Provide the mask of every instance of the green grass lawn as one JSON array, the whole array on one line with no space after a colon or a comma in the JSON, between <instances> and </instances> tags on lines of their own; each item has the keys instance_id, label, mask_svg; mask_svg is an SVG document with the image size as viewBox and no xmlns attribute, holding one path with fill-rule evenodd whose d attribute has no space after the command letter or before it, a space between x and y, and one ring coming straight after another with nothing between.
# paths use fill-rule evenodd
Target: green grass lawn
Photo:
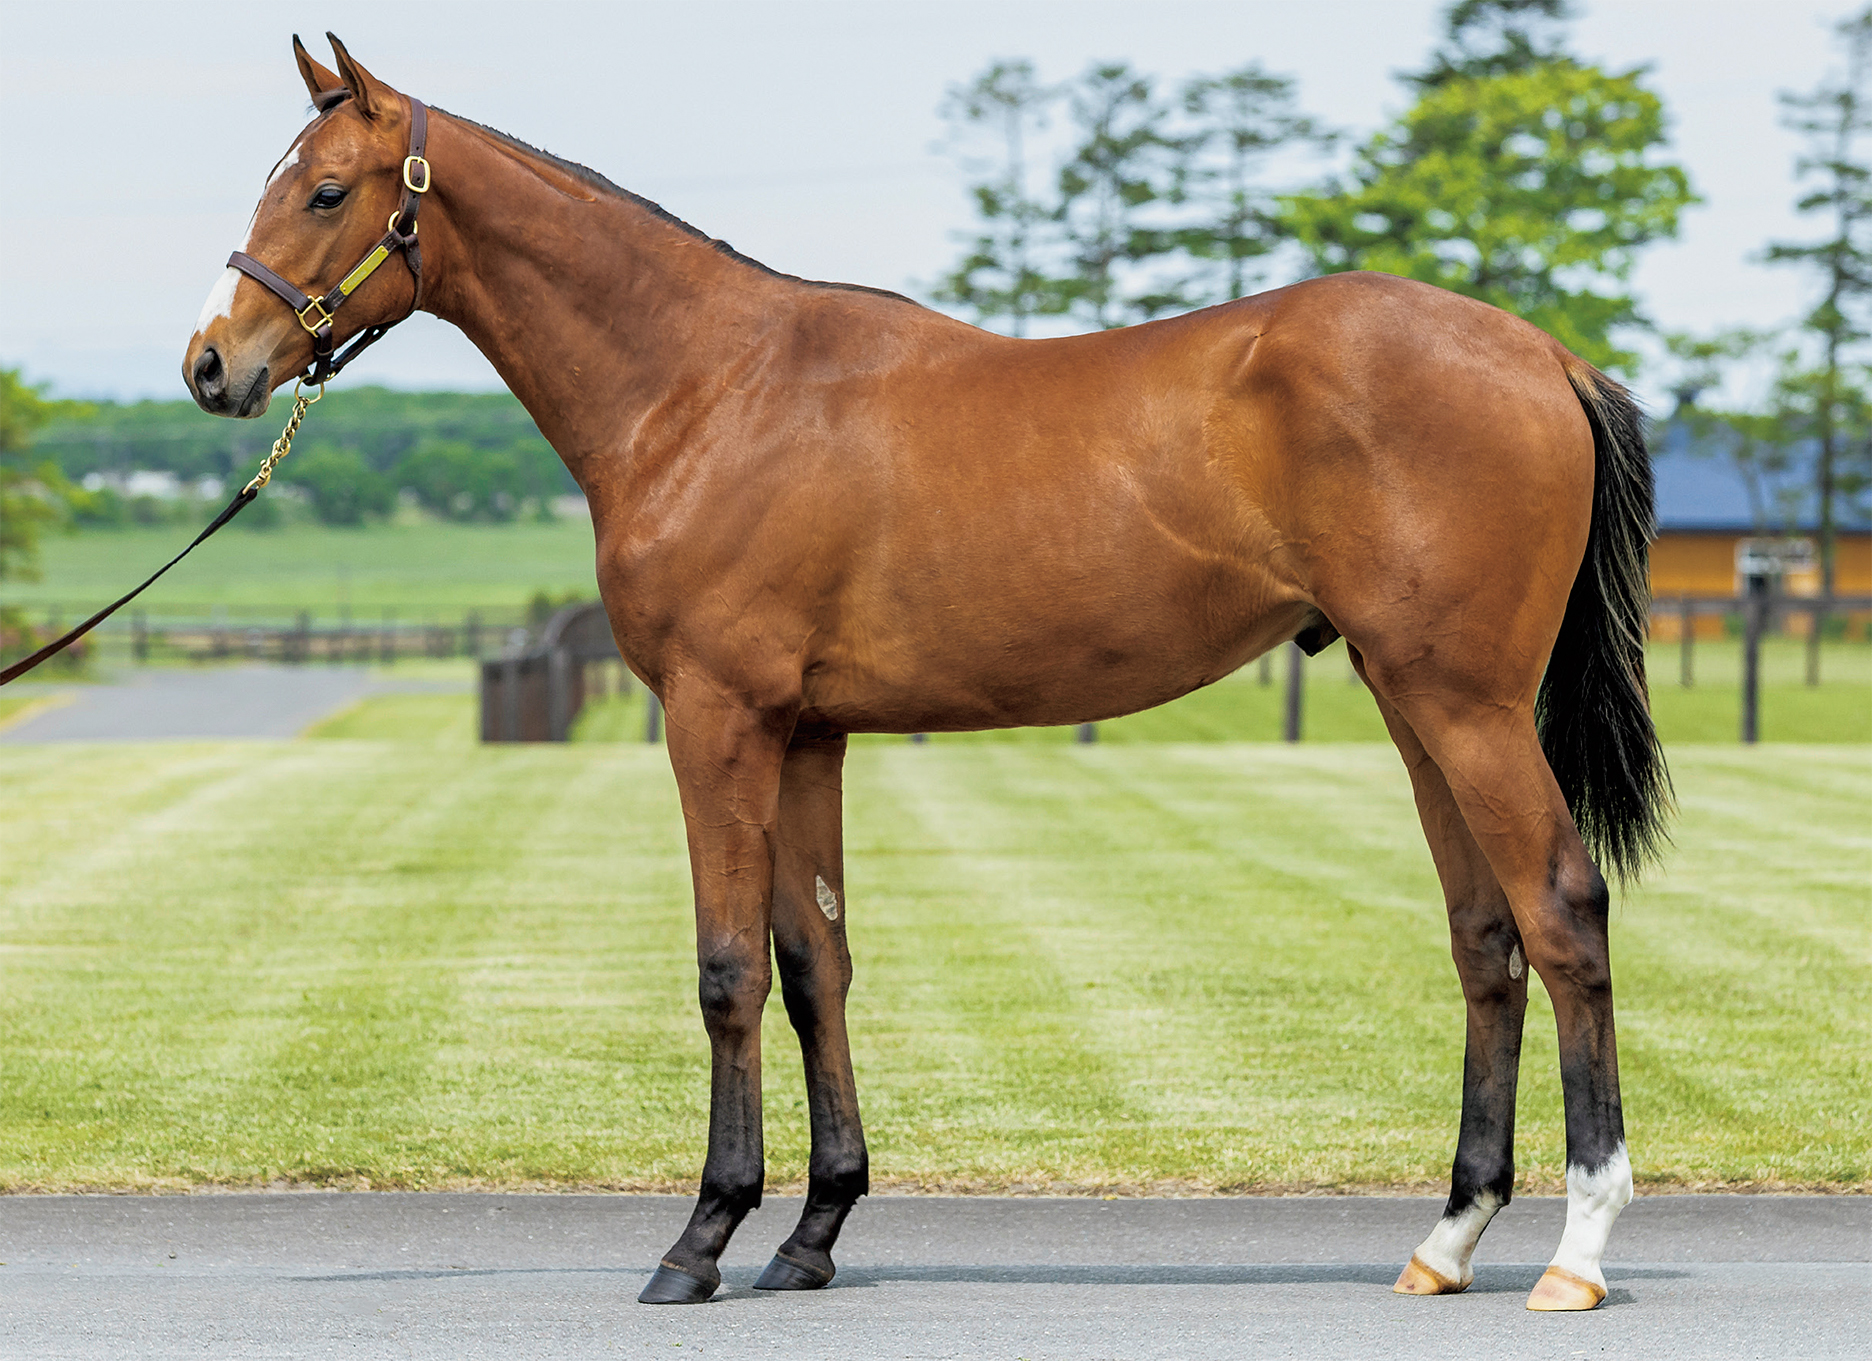
<instances>
[{"instance_id":1,"label":"green grass lawn","mask_svg":"<svg viewBox=\"0 0 1872 1361\"><path fill-rule=\"evenodd\" d=\"M703 1156L707 1049L696 1010L687 870L672 782L661 750L623 743L481 748L409 719L388 739L0 747L0 1188L296 1183L416 1187L539 1184L688 1189ZM898 741L855 749L848 768L853 1038L878 1184L934 1189L1242 1189L1432 1185L1445 1176L1457 1124L1463 1012L1433 877L1398 758L1379 744L912 745ZM1633 1160L1642 1183L1872 1188L1871 751L1837 746L1682 747L1673 754L1683 814L1668 867L1614 909L1622 1064ZM1557 1186L1564 1142L1551 1013L1537 986L1524 1065L1519 1147L1528 1185ZM808 1151L798 1057L776 999L768 1011L766 1088L771 1183L798 1185Z\"/></svg>"}]
</instances>

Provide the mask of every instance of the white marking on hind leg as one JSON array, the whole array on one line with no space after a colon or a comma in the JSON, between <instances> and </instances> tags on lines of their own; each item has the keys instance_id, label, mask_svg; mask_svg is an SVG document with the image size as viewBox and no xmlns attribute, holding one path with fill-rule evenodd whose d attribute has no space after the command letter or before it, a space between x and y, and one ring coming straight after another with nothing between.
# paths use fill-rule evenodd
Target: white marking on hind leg
<instances>
[{"instance_id":1,"label":"white marking on hind leg","mask_svg":"<svg viewBox=\"0 0 1872 1361\"><path fill-rule=\"evenodd\" d=\"M202 334L216 319L230 316L236 289L242 276L240 271L228 266L212 288L198 317L195 334Z\"/></svg>"},{"instance_id":2,"label":"white marking on hind leg","mask_svg":"<svg viewBox=\"0 0 1872 1361\"><path fill-rule=\"evenodd\" d=\"M816 902L828 921L836 921L839 914L839 903L835 891L830 888L822 877L815 875Z\"/></svg>"},{"instance_id":3,"label":"white marking on hind leg","mask_svg":"<svg viewBox=\"0 0 1872 1361\"><path fill-rule=\"evenodd\" d=\"M1444 1216L1413 1255L1423 1265L1445 1279L1464 1289L1473 1281L1471 1258L1483 1231L1503 1204L1493 1193L1484 1191L1469 1206L1454 1216Z\"/></svg>"},{"instance_id":4,"label":"white marking on hind leg","mask_svg":"<svg viewBox=\"0 0 1872 1361\"><path fill-rule=\"evenodd\" d=\"M1603 1165L1597 1168L1569 1165L1567 1173L1568 1195L1568 1217L1562 1240L1551 1264L1572 1273L1604 1290L1605 1282L1600 1263L1614 1221L1633 1195L1632 1175L1625 1145L1622 1141Z\"/></svg>"}]
</instances>

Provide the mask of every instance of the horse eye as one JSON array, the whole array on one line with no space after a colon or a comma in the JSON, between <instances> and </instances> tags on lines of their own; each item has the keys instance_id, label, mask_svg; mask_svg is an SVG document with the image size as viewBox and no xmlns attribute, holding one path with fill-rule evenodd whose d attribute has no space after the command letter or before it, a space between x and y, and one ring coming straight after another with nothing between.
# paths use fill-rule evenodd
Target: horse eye
<instances>
[{"instance_id":1,"label":"horse eye","mask_svg":"<svg viewBox=\"0 0 1872 1361\"><path fill-rule=\"evenodd\" d=\"M329 209L337 207L345 198L346 192L343 188L328 185L321 188L313 195L309 206L318 209Z\"/></svg>"}]
</instances>

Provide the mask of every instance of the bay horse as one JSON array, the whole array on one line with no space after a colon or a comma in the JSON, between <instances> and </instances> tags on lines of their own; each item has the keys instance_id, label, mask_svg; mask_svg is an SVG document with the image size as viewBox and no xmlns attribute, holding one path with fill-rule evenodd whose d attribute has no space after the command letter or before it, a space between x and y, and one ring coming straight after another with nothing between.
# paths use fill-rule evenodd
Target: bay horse
<instances>
[{"instance_id":1,"label":"bay horse","mask_svg":"<svg viewBox=\"0 0 1872 1361\"><path fill-rule=\"evenodd\" d=\"M1633 1187L1621 1118L1608 947L1608 886L1587 846L1619 877L1631 877L1660 847L1670 794L1643 678L1653 489L1638 411L1625 390L1531 325L1471 299L1387 275L1338 274L1126 330L1031 341L990 334L883 290L808 281L766 269L593 172L396 92L334 44L335 72L293 39L316 114L268 178L240 256L287 284L232 266L212 292L183 359L184 381L204 411L252 418L337 335L372 337L420 307L461 327L524 404L590 500L598 584L622 657L662 702L694 874L700 1005L713 1060L708 1148L694 1213L640 1296L647 1303L706 1301L719 1285L718 1257L763 1190L760 1021L774 966L804 1057L812 1142L805 1212L757 1287L812 1290L832 1280L834 1240L869 1178L843 1005L851 978L841 840L841 776L848 735L1078 724L1145 710L1215 681L1289 639L1313 652L1342 637L1404 761L1443 892L1467 1014L1462 1110L1447 1207L1396 1282L1404 1294L1465 1290L1478 1237L1512 1193L1515 1096L1530 967L1543 977L1556 1014L1565 1109L1568 1209L1563 1238L1528 1307L1583 1310L1603 1300L1602 1252ZM365 258L390 213L390 256L418 243L413 194L424 204L419 251L335 289L308 322L280 304Z\"/></svg>"}]
</instances>

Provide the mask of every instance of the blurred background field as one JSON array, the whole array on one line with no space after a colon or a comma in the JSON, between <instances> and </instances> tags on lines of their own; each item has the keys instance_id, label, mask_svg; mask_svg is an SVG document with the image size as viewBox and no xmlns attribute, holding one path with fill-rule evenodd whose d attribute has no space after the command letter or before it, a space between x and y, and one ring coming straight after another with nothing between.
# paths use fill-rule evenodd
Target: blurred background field
<instances>
[{"instance_id":1,"label":"blurred background field","mask_svg":"<svg viewBox=\"0 0 1872 1361\"><path fill-rule=\"evenodd\" d=\"M409 620L436 609L451 615L481 607L522 608L536 593L594 595L594 552L590 520L582 514L547 522L479 523L415 518L361 529L299 522L261 531L243 529L241 519L153 587L137 604L152 614L197 614L222 606L234 619L255 611L274 616L310 611L316 621L331 621L348 608L361 619L379 618L386 608ZM114 598L178 552L200 526L162 525L44 536L40 580L5 582L4 597L40 620L54 607L69 625Z\"/></svg>"}]
</instances>

